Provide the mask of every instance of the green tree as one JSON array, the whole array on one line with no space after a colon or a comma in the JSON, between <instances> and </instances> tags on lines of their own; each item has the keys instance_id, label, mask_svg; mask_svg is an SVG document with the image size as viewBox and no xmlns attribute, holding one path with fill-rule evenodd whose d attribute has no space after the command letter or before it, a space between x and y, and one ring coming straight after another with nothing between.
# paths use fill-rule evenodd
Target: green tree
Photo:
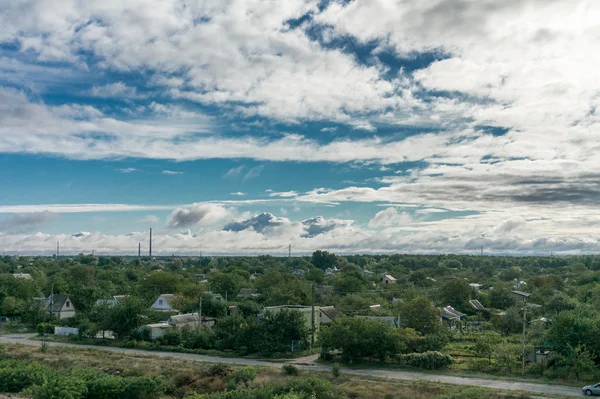
<instances>
[{"instance_id":1,"label":"green tree","mask_svg":"<svg viewBox=\"0 0 600 399\"><path fill-rule=\"evenodd\" d=\"M335 254L331 254L326 251L316 250L318 251L313 252L312 257L312 263L316 268L323 269L332 268L336 263L337 258Z\"/></svg>"},{"instance_id":2,"label":"green tree","mask_svg":"<svg viewBox=\"0 0 600 399\"><path fill-rule=\"evenodd\" d=\"M441 328L440 317L440 312L434 305L430 299L423 297L417 297L400 305L400 309L401 325L415 330L424 335L435 333Z\"/></svg>"},{"instance_id":3,"label":"green tree","mask_svg":"<svg viewBox=\"0 0 600 399\"><path fill-rule=\"evenodd\" d=\"M592 353L594 359L600 358L600 342L598 342L598 336L600 336L600 319L597 313L588 311L584 309L579 309L571 311L564 311L555 316L546 332L545 337L553 346L556 351L564 356L568 356L571 352L573 347L584 346Z\"/></svg>"},{"instance_id":4,"label":"green tree","mask_svg":"<svg viewBox=\"0 0 600 399\"><path fill-rule=\"evenodd\" d=\"M488 307L496 309L506 309L512 306L517 302L515 296L508 287L494 287L494 290L490 291L489 296L489 302Z\"/></svg>"},{"instance_id":5,"label":"green tree","mask_svg":"<svg viewBox=\"0 0 600 399\"><path fill-rule=\"evenodd\" d=\"M456 279L452 280L448 280L439 288L439 296L444 306L449 305L463 311L469 307L469 300L473 294L473 290L469 285L467 281L463 279Z\"/></svg>"},{"instance_id":6,"label":"green tree","mask_svg":"<svg viewBox=\"0 0 600 399\"><path fill-rule=\"evenodd\" d=\"M488 357L488 362L491 366L491 359L496 349L496 346L501 343L501 338L499 334L495 333L487 333L476 338L476 340L473 349L476 354Z\"/></svg>"},{"instance_id":7,"label":"green tree","mask_svg":"<svg viewBox=\"0 0 600 399\"><path fill-rule=\"evenodd\" d=\"M406 348L406 343L401 340L401 335L396 332L390 325L381 323L377 321L364 318L351 318L346 317L337 319L327 328L322 329L319 338L323 352L326 353L336 350L341 351L342 356L346 361L350 361L368 356L375 356L383 361L391 355L398 353Z\"/></svg>"},{"instance_id":8,"label":"green tree","mask_svg":"<svg viewBox=\"0 0 600 399\"><path fill-rule=\"evenodd\" d=\"M107 323L118 338L122 339L128 336L141 326L143 322L144 312L145 308L142 301L131 297L118 303L109 309L109 323Z\"/></svg>"},{"instance_id":9,"label":"green tree","mask_svg":"<svg viewBox=\"0 0 600 399\"><path fill-rule=\"evenodd\" d=\"M20 316L24 312L25 308L25 301L14 297L8 297L4 298L2 302L2 307L1 305L0 310L3 315L10 317Z\"/></svg>"}]
</instances>

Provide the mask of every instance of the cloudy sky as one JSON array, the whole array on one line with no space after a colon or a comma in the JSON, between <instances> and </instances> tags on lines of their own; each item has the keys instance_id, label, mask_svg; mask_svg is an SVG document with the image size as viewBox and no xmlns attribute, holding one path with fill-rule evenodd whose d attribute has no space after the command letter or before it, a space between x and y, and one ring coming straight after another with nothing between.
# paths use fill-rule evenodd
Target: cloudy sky
<instances>
[{"instance_id":1,"label":"cloudy sky","mask_svg":"<svg viewBox=\"0 0 600 399\"><path fill-rule=\"evenodd\" d=\"M155 228L154 253L285 253L289 244L297 254L324 248L336 252L473 253L546 254L600 252L600 68L600 2L577 0L109 0L0 0L0 251L52 254L59 240L63 252L136 253L138 241L147 250L147 229Z\"/></svg>"}]
</instances>

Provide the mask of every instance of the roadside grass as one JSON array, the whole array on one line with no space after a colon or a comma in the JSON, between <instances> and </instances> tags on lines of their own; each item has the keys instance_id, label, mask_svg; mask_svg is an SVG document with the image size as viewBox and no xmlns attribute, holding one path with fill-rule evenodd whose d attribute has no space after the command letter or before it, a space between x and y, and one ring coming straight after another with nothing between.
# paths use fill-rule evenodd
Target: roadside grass
<instances>
[{"instance_id":1,"label":"roadside grass","mask_svg":"<svg viewBox=\"0 0 600 399\"><path fill-rule=\"evenodd\" d=\"M0 358L37 362L55 369L62 369L82 367L90 367L112 374L121 375L125 377L152 376L162 376L172 382L173 388L165 398L180 398L198 389L219 391L227 388L216 379L212 379L210 386L198 385L198 376L208 375L217 365L190 360L165 357L159 358L150 354L146 355L117 353L95 349L76 348L51 346L43 353L38 347L14 344L0 346L5 351L0 351ZM358 399L392 399L396 398L427 399L483 398L492 399L524 399L532 397L522 392L478 388L418 380L412 381L391 380L342 374L335 379L330 373L317 371L299 371L297 376L284 375L282 370L272 367L257 367L258 373L255 379L249 384L249 388L256 388L274 384L283 384L312 377L316 377L330 381L343 392L347 398ZM230 373L243 367L232 365L222 365L223 369ZM543 395L538 394L534 397L561 397L554 395Z\"/></svg>"}]
</instances>

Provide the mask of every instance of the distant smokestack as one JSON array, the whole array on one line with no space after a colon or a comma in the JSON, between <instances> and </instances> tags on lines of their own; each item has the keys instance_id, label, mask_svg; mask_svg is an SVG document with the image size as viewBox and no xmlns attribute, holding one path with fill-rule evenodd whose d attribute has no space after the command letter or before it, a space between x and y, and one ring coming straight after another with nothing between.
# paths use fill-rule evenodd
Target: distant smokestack
<instances>
[{"instance_id":1,"label":"distant smokestack","mask_svg":"<svg viewBox=\"0 0 600 399\"><path fill-rule=\"evenodd\" d=\"M152 257L152 228L150 228L149 243L149 257Z\"/></svg>"},{"instance_id":2,"label":"distant smokestack","mask_svg":"<svg viewBox=\"0 0 600 399\"><path fill-rule=\"evenodd\" d=\"M138 257L141 257L141 243L138 243Z\"/></svg>"}]
</instances>

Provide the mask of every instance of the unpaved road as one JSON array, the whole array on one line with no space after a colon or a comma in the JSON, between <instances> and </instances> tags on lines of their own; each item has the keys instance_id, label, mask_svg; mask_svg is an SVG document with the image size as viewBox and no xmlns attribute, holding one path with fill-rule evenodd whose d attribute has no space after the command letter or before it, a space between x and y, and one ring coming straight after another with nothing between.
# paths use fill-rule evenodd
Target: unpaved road
<instances>
[{"instance_id":1,"label":"unpaved road","mask_svg":"<svg viewBox=\"0 0 600 399\"><path fill-rule=\"evenodd\" d=\"M523 391L535 394L546 394L561 395L570 397L582 395L581 389L567 386L523 382L496 380L471 377L459 377L447 375L438 375L426 373L379 369L355 369L341 368L343 373L353 375L403 380L421 380L459 385L465 385L499 389ZM49 342L50 346L70 347L84 349L104 350L118 353L148 356L177 358L201 362L259 366L266 367L281 367L281 363L243 358L231 358L171 352L160 352L112 347L106 347L53 342ZM12 334L10 335L0 335L0 344L20 344L32 346L40 346L40 342L28 340L35 334ZM297 364L298 369L320 371L330 371L332 367L323 365L309 365Z\"/></svg>"}]
</instances>

